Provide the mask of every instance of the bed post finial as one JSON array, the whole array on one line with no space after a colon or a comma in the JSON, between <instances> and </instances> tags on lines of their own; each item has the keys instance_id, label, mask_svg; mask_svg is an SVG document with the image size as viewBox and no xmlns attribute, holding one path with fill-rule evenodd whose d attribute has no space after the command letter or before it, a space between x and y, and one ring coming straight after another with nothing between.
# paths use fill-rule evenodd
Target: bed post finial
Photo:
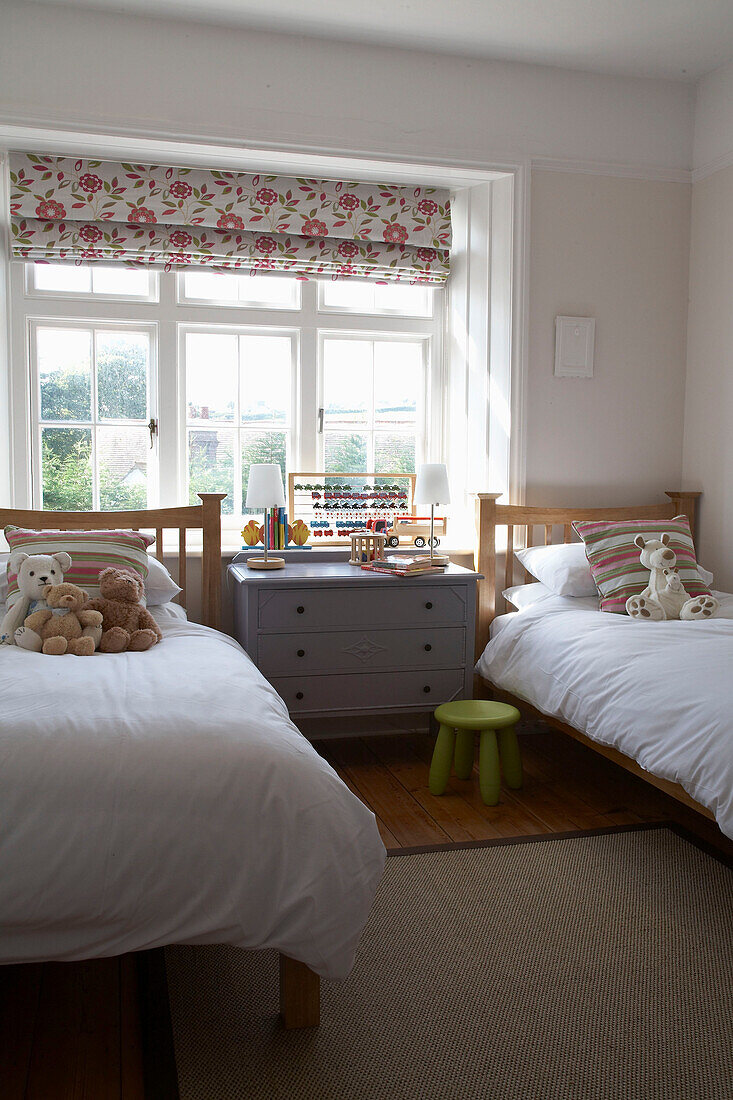
<instances>
[{"instance_id":1,"label":"bed post finial","mask_svg":"<svg viewBox=\"0 0 733 1100\"><path fill-rule=\"evenodd\" d=\"M478 584L478 601L476 627L476 657L480 656L489 640L489 628L495 614L496 594L496 501L504 494L500 493L476 493L476 540L474 556L474 568L483 575Z\"/></svg>"},{"instance_id":2,"label":"bed post finial","mask_svg":"<svg viewBox=\"0 0 733 1100\"><path fill-rule=\"evenodd\" d=\"M675 509L675 514L683 514L687 516L689 521L691 532L694 540L696 527L696 517L698 498L702 495L701 491L674 490L664 492L669 497L673 504Z\"/></svg>"},{"instance_id":3,"label":"bed post finial","mask_svg":"<svg viewBox=\"0 0 733 1100\"><path fill-rule=\"evenodd\" d=\"M217 629L220 625L221 605L221 531L220 518L221 502L228 494L208 493L197 494L202 502L203 514L202 519L203 541L202 570L202 618L204 625Z\"/></svg>"}]
</instances>

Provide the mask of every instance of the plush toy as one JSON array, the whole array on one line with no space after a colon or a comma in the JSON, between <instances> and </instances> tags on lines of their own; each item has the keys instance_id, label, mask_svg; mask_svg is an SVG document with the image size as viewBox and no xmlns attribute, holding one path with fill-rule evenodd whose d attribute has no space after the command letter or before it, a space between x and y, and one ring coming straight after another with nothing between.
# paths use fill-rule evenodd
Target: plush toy
<instances>
[{"instance_id":1,"label":"plush toy","mask_svg":"<svg viewBox=\"0 0 733 1100\"><path fill-rule=\"evenodd\" d=\"M712 617L717 611L720 603L710 595L691 597L686 591L679 576L675 571L677 560L675 553L669 546L670 536L664 532L660 539L645 540L641 534L635 538L635 545L641 549L640 559L643 566L650 570L650 582L646 589L638 595L631 596L626 602L626 612L632 618L658 621L677 619L692 621Z\"/></svg>"},{"instance_id":2,"label":"plush toy","mask_svg":"<svg viewBox=\"0 0 733 1100\"><path fill-rule=\"evenodd\" d=\"M127 651L145 651L163 639L161 632L152 616L140 602L144 589L142 580L128 570L109 567L99 573L100 596L89 601L89 608L101 612L103 619L103 630L100 648L101 652L116 653Z\"/></svg>"},{"instance_id":3,"label":"plush toy","mask_svg":"<svg viewBox=\"0 0 733 1100\"><path fill-rule=\"evenodd\" d=\"M43 596L48 606L33 612L25 621L26 628L37 634L42 639L42 650L43 654L58 655L67 653L84 656L92 655L95 650L94 637L84 633L88 629L101 628L102 616L98 611L88 609L88 593L74 584L64 582L56 585L46 585L43 590Z\"/></svg>"},{"instance_id":4,"label":"plush toy","mask_svg":"<svg viewBox=\"0 0 733 1100\"><path fill-rule=\"evenodd\" d=\"M71 565L72 558L64 551L53 555L29 555L21 551L16 551L10 555L7 565L8 573L16 573L20 597L7 612L0 626L0 644L14 645L40 653L43 641L36 632L23 625L31 612L48 607L43 595L43 588L49 584L60 584Z\"/></svg>"}]
</instances>

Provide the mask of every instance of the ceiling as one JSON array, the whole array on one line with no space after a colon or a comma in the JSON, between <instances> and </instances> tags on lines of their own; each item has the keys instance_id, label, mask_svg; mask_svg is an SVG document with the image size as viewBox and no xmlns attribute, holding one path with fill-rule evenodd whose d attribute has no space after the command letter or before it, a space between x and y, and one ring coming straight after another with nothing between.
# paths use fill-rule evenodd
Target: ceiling
<instances>
[{"instance_id":1,"label":"ceiling","mask_svg":"<svg viewBox=\"0 0 733 1100\"><path fill-rule=\"evenodd\" d=\"M595 72L692 81L733 58L733 0L45 0L52 3L160 17L182 18L198 22L284 32L477 57L537 63Z\"/></svg>"}]
</instances>

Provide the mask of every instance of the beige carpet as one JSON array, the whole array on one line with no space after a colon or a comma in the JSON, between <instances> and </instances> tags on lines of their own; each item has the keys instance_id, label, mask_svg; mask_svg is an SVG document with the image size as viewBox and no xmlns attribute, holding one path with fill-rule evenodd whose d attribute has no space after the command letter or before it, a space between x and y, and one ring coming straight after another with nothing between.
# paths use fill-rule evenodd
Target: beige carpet
<instances>
[{"instance_id":1,"label":"beige carpet","mask_svg":"<svg viewBox=\"0 0 733 1100\"><path fill-rule=\"evenodd\" d=\"M249 953L222 947L168 948L166 958L180 1092L185 1100L516 1100L732 1100L733 1088L733 872L668 829L657 829L391 857L351 977L343 986L324 985L320 1030L284 1033L277 1022L277 958L274 952Z\"/></svg>"}]
</instances>

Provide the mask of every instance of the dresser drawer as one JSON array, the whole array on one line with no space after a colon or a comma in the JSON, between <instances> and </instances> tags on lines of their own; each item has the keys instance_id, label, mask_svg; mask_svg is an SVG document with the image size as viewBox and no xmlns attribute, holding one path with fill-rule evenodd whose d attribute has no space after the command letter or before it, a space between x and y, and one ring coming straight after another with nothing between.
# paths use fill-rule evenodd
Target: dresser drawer
<instances>
[{"instance_id":1,"label":"dresser drawer","mask_svg":"<svg viewBox=\"0 0 733 1100\"><path fill-rule=\"evenodd\" d=\"M464 669L380 673L310 675L268 678L287 705L291 715L321 712L388 710L402 707L415 709L430 710L442 703L461 696L464 688Z\"/></svg>"},{"instance_id":2,"label":"dresser drawer","mask_svg":"<svg viewBox=\"0 0 733 1100\"><path fill-rule=\"evenodd\" d=\"M422 629L409 629L309 632L286 634L261 634L258 639L257 665L265 675L299 675L312 672L367 672L377 670L448 668L465 665L466 633L463 627L426 627Z\"/></svg>"},{"instance_id":3,"label":"dresser drawer","mask_svg":"<svg viewBox=\"0 0 733 1100\"><path fill-rule=\"evenodd\" d=\"M418 584L415 579L399 580L390 578L388 586L329 587L263 590L259 593L258 612L258 626L261 631L286 632L338 627L346 629L369 626L420 625L464 623L466 619L466 586L457 586Z\"/></svg>"}]
</instances>

